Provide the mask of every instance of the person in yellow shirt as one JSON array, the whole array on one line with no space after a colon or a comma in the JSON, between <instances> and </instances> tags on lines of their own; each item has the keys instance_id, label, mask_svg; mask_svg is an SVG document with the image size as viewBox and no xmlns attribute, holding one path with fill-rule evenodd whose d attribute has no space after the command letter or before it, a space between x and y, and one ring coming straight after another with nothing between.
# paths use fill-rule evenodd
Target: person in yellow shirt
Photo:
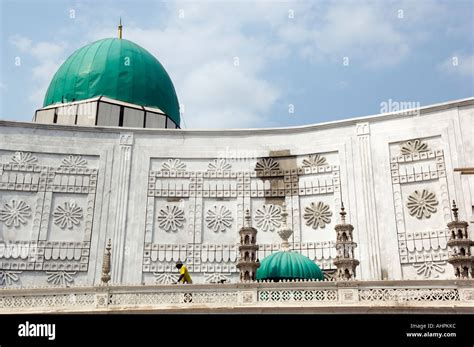
<instances>
[{"instance_id":1,"label":"person in yellow shirt","mask_svg":"<svg viewBox=\"0 0 474 347\"><path fill-rule=\"evenodd\" d=\"M179 270L180 276L176 283L180 283L179 282L191 284L192 282L192 280L188 270L186 266L184 266L182 262L177 262L176 264L176 268Z\"/></svg>"}]
</instances>

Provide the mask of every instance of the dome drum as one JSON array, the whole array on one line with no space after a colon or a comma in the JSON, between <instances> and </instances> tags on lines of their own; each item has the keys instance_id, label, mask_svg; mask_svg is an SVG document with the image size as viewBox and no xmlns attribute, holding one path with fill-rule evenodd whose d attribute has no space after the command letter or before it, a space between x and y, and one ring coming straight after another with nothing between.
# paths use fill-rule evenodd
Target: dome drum
<instances>
[{"instance_id":1,"label":"dome drum","mask_svg":"<svg viewBox=\"0 0 474 347\"><path fill-rule=\"evenodd\" d=\"M36 111L33 121L37 123L90 126L112 126L142 128L160 128L179 129L180 127L168 116L161 109L135 105L101 96L93 98L64 104L54 104L43 108Z\"/></svg>"}]
</instances>

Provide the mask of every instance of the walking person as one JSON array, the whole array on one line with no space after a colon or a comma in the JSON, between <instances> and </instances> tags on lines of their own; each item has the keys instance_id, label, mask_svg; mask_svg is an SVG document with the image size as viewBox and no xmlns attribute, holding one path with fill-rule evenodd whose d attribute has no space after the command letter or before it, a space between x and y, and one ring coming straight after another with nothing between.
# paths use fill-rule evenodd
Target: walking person
<instances>
[{"instance_id":1,"label":"walking person","mask_svg":"<svg viewBox=\"0 0 474 347\"><path fill-rule=\"evenodd\" d=\"M192 281L191 277L187 268L182 262L178 261L176 264L176 268L179 270L180 276L176 283L176 284L180 282L190 284L192 283Z\"/></svg>"}]
</instances>

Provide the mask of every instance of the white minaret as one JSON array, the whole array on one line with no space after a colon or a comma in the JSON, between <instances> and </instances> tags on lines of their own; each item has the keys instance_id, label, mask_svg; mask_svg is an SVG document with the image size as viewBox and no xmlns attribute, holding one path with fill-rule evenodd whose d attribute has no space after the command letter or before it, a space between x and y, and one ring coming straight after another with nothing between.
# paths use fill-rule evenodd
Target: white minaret
<instances>
[{"instance_id":1,"label":"white minaret","mask_svg":"<svg viewBox=\"0 0 474 347\"><path fill-rule=\"evenodd\" d=\"M335 276L337 280L348 280L355 279L356 275L356 268L359 264L359 261L355 257L354 250L358 244L353 241L353 232L354 228L351 224L347 224L345 219L346 213L342 202L340 215L341 217L341 224L335 225L335 230L337 234L336 245L337 256L333 262L337 269Z\"/></svg>"},{"instance_id":2,"label":"white minaret","mask_svg":"<svg viewBox=\"0 0 474 347\"><path fill-rule=\"evenodd\" d=\"M474 278L474 269L473 271L474 258L472 255L471 248L474 244L474 241L470 240L468 229L468 223L465 221L460 221L458 217L458 208L453 200L453 208L452 208L454 220L447 224L450 235L450 239L447 244L448 244L450 251L448 262L454 267L455 277L465 279L470 278Z\"/></svg>"},{"instance_id":3,"label":"white minaret","mask_svg":"<svg viewBox=\"0 0 474 347\"><path fill-rule=\"evenodd\" d=\"M251 218L249 210L245 210L245 219L244 226L239 230L240 238L239 251L240 255L239 260L237 266L240 272L240 281L242 282L256 279L256 272L260 265L259 261L257 257L257 252L259 247L256 243L257 230L251 226Z\"/></svg>"}]
</instances>

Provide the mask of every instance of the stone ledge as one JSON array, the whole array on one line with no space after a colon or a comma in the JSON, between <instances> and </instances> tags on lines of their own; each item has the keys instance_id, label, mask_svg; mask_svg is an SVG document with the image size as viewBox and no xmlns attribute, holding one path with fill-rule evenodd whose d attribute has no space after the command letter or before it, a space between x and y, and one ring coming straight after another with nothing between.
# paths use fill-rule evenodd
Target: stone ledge
<instances>
[{"instance_id":1,"label":"stone ledge","mask_svg":"<svg viewBox=\"0 0 474 347\"><path fill-rule=\"evenodd\" d=\"M379 281L309 282L259 283L255 282L232 284L159 285L118 285L91 287L71 287L67 288L51 287L18 289L14 288L0 290L0 313L97 312L120 312L163 311L178 312L183 310L188 312L220 310L228 312L235 310L263 311L268 310L278 311L308 309L327 311L342 310L342 312L375 310L382 309L390 311L409 309L433 311L441 310L459 312L474 308L474 280L434 280L432 281Z\"/></svg>"}]
</instances>

